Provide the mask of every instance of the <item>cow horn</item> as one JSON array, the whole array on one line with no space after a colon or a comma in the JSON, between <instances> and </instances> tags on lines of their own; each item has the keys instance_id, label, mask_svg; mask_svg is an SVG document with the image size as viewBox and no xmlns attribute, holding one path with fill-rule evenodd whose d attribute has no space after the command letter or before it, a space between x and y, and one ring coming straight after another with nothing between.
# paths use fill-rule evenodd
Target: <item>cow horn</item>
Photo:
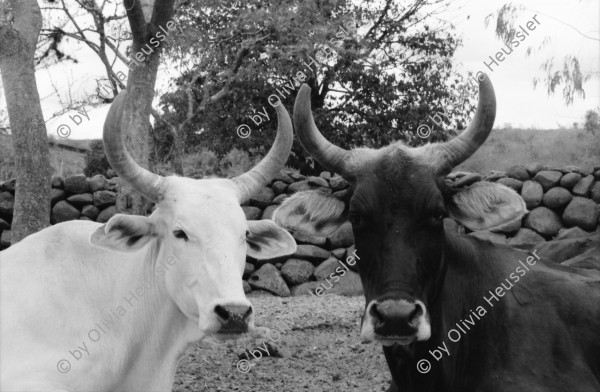
<instances>
[{"instance_id":1,"label":"cow horn","mask_svg":"<svg viewBox=\"0 0 600 392\"><path fill-rule=\"evenodd\" d=\"M443 144L437 145L437 150L443 152L439 156L436 166L440 173L446 173L464 161L469 157L484 143L492 129L494 123L496 111L496 102L494 89L491 82L486 74L480 73L478 77L479 81L479 100L476 112L474 117L465 131L453 139ZM484 79L479 79L482 75Z\"/></svg>"},{"instance_id":2,"label":"cow horn","mask_svg":"<svg viewBox=\"0 0 600 392\"><path fill-rule=\"evenodd\" d=\"M352 154L350 151L341 148L328 141L320 132L315 124L311 109L310 96L311 89L307 84L303 84L296 98L293 115L294 119L294 125L300 142L305 150L322 165L332 172L340 174L344 177L351 178L352 176L349 169L348 163Z\"/></svg>"},{"instance_id":3,"label":"cow horn","mask_svg":"<svg viewBox=\"0 0 600 392\"><path fill-rule=\"evenodd\" d=\"M240 204L248 200L263 187L266 186L271 179L278 174L285 164L291 151L293 140L293 129L291 120L287 111L281 102L275 108L277 113L278 121L278 126L276 138L268 154L253 168L247 172L232 179L238 187Z\"/></svg>"},{"instance_id":4,"label":"cow horn","mask_svg":"<svg viewBox=\"0 0 600 392\"><path fill-rule=\"evenodd\" d=\"M160 202L164 196L164 180L162 176L153 173L138 165L133 159L128 152L123 141L121 126L126 97L126 90L122 90L115 99L110 108L104 124L103 136L104 150L108 160L111 166L119 176L122 179L128 183L137 191L152 201L156 203Z\"/></svg>"}]
</instances>

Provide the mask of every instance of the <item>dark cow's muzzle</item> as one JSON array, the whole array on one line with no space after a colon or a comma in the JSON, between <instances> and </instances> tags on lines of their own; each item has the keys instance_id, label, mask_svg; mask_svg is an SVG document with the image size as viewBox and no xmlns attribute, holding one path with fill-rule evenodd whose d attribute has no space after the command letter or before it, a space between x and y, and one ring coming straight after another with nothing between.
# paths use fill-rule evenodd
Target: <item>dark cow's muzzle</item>
<instances>
[{"instance_id":1,"label":"dark cow's muzzle","mask_svg":"<svg viewBox=\"0 0 600 392\"><path fill-rule=\"evenodd\" d=\"M410 301L402 299L387 299L381 301L377 300L371 301L366 310L363 320L361 335L364 341L369 341L376 340L385 345L401 344L402 345L409 344L416 340L427 340L430 336L430 326L425 305L420 301Z\"/></svg>"},{"instance_id":2,"label":"dark cow's muzzle","mask_svg":"<svg viewBox=\"0 0 600 392\"><path fill-rule=\"evenodd\" d=\"M228 306L216 305L213 311L218 315L218 319L221 323L221 326L217 333L227 335L244 333L248 331L248 322L252 313L252 307L248 306L234 305L226 305Z\"/></svg>"}]
</instances>

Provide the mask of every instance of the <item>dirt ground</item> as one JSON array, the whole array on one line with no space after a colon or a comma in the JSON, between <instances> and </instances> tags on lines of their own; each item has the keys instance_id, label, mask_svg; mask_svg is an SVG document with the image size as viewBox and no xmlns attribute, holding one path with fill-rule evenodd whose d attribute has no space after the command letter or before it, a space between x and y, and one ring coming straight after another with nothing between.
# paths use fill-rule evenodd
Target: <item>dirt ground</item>
<instances>
[{"instance_id":1,"label":"dirt ground","mask_svg":"<svg viewBox=\"0 0 600 392\"><path fill-rule=\"evenodd\" d=\"M389 385L390 379L381 346L376 344L364 344L360 342L358 322L364 305L364 297L342 297L327 295L320 297L308 296L281 298L262 293L252 293L248 297L254 306L256 314L256 325L270 328L274 330L267 338L256 338L246 337L237 341L221 343L203 342L190 347L180 362L173 389L174 392L192 391L197 392L241 391L256 392L324 392L328 391L343 392L347 391L376 392L385 391ZM244 354L245 350L254 351L256 359L249 353Z\"/></svg>"}]
</instances>

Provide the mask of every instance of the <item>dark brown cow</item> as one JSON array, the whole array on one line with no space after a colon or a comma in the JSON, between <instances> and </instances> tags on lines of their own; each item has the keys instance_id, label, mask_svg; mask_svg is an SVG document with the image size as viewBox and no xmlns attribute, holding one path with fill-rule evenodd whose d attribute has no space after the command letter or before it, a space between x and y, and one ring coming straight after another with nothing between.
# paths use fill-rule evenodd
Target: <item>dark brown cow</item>
<instances>
[{"instance_id":1,"label":"dark brown cow","mask_svg":"<svg viewBox=\"0 0 600 392\"><path fill-rule=\"evenodd\" d=\"M600 391L600 273L560 266L539 258L534 251L530 254L469 236L464 236L445 230L443 220L447 217L466 225L479 223L480 228L493 227L515 218L510 210L512 196L501 186L492 184L473 186L464 190L451 189L443 180L448 172L475 152L485 141L492 128L496 107L494 90L487 76L480 74L480 96L476 115L465 132L448 142L411 149L398 142L378 150L363 148L347 151L328 142L317 130L310 108L310 88L304 84L299 92L294 109L294 124L302 145L321 164L352 182L352 193L347 214L352 223L359 260L357 264L366 298L361 330L363 340L381 342L393 379L390 391L491 391L495 392L534 391Z\"/></svg>"}]
</instances>

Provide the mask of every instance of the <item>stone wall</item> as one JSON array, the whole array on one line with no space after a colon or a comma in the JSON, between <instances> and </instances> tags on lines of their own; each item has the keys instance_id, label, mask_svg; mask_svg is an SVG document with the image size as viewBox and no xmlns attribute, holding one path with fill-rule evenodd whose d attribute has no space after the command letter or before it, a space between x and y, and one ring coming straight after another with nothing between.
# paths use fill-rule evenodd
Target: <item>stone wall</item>
<instances>
[{"instance_id":1,"label":"stone wall","mask_svg":"<svg viewBox=\"0 0 600 392\"><path fill-rule=\"evenodd\" d=\"M519 225L504 233L474 232L468 234L496 242L519 247L550 241L566 228L572 227L588 232L598 230L600 210L600 165L585 169L574 167L548 168L538 163L527 166L515 166L503 172L493 172L487 175L463 172L453 172L446 178L458 187L467 186L479 181L499 182L514 189L522 195L529 211ZM328 238L295 236L299 248L294 255L272 260L262 261L247 259L244 275L245 291L265 290L281 296L321 293L351 295L361 294L361 283L355 267L356 256L351 225L347 222ZM87 179L82 174L62 179L57 177L52 180L52 224L75 219L105 222L116 213L115 207L117 178L108 180L99 175ZM320 176L308 177L292 172L287 172L280 175L242 207L247 218L251 220L271 218L275 209L288 196L299 191L319 189L341 199L348 193L349 184L339 176L324 172ZM0 228L3 247L8 246L15 182L10 181L0 184Z\"/></svg>"}]
</instances>

